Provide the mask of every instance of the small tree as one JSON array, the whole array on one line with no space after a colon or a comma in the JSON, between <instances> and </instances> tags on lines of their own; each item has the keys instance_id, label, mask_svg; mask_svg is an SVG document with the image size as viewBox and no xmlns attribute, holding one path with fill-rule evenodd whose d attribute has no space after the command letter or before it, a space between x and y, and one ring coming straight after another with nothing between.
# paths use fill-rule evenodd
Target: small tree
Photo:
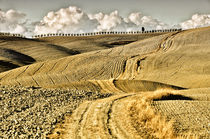
<instances>
[{"instance_id":1,"label":"small tree","mask_svg":"<svg viewBox=\"0 0 210 139\"><path fill-rule=\"evenodd\" d=\"M146 31L145 30L144 26L143 28L142 26L142 32Z\"/></svg>"}]
</instances>

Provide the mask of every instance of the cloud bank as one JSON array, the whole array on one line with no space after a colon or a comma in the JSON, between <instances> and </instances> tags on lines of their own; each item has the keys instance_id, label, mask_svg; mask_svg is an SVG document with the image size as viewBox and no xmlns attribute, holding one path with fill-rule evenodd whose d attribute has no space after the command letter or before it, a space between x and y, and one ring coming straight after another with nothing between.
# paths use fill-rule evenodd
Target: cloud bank
<instances>
[{"instance_id":1,"label":"cloud bank","mask_svg":"<svg viewBox=\"0 0 210 139\"><path fill-rule=\"evenodd\" d=\"M129 31L134 30L132 31L139 30L143 26L148 29L164 29L169 27L165 24L155 19L150 16L145 16L140 13L131 13L127 18L123 18L119 13L117 10L110 13L111 14L106 14L101 12L94 14L90 14L86 13L79 8L77 7L71 6L68 8L58 10L60 11L54 12L49 12L41 21L38 25L36 25L34 33L36 34L49 33L82 33L86 32L107 31Z\"/></svg>"},{"instance_id":2,"label":"cloud bank","mask_svg":"<svg viewBox=\"0 0 210 139\"><path fill-rule=\"evenodd\" d=\"M141 30L142 27L144 27L148 30L155 29L166 29L175 27L180 28L187 29L201 27L210 26L210 14L196 14L192 16L192 18L179 24L172 26L164 23L150 16L145 15L139 12L130 13L127 17L122 17L117 10L110 13L106 13L98 12L100 13L90 14L85 12L80 8L73 6L69 6L71 7L61 9L57 11L53 11L49 12L46 16L44 16L42 20L37 22L31 23L26 19L26 14L13 10L9 10L5 12L0 10L0 32L19 33L25 35L31 35L51 33L83 33L87 32L108 31L132 31Z\"/></svg>"},{"instance_id":3,"label":"cloud bank","mask_svg":"<svg viewBox=\"0 0 210 139\"><path fill-rule=\"evenodd\" d=\"M194 28L203 27L210 26L210 14L194 14L191 19L179 24L181 27L181 28L185 29L189 29Z\"/></svg>"},{"instance_id":4,"label":"cloud bank","mask_svg":"<svg viewBox=\"0 0 210 139\"><path fill-rule=\"evenodd\" d=\"M3 32L17 33L24 34L27 30L25 26L26 19L25 21L25 19L26 15L23 13L18 12L18 11L13 10L9 10L6 12L0 11L0 31Z\"/></svg>"},{"instance_id":5,"label":"cloud bank","mask_svg":"<svg viewBox=\"0 0 210 139\"><path fill-rule=\"evenodd\" d=\"M63 9L58 10L60 11L54 12L50 12L43 18L39 24L35 26L34 34L51 33L79 33L91 31L95 29L97 24L98 23L94 20L90 20L87 14L83 12L80 8L70 6L69 8Z\"/></svg>"}]
</instances>

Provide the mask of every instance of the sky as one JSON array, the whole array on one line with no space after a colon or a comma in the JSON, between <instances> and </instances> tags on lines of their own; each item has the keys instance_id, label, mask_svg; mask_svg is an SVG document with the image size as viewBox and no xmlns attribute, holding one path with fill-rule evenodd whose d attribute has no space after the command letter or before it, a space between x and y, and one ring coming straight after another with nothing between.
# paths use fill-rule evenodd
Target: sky
<instances>
[{"instance_id":1,"label":"sky","mask_svg":"<svg viewBox=\"0 0 210 139\"><path fill-rule=\"evenodd\" d=\"M173 26L178 26L188 28L203 26L207 26L209 24L210 12L210 0L0 0L0 31L5 31L17 33L30 32L37 34L50 31L53 32L77 32L111 30L134 30L143 25L149 28L165 28ZM16 21L10 21L12 16ZM68 18L65 23L62 21ZM70 8L68 7L76 7L74 8ZM59 10L63 8L63 11ZM51 13L51 16L48 14Z\"/></svg>"}]
</instances>

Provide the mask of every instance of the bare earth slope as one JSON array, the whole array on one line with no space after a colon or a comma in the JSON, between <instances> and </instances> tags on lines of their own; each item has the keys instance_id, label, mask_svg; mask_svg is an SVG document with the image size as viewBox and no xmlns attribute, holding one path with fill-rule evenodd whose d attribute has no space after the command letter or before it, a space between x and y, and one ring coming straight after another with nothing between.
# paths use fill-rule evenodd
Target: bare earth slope
<instances>
[{"instance_id":1,"label":"bare earth slope","mask_svg":"<svg viewBox=\"0 0 210 139\"><path fill-rule=\"evenodd\" d=\"M160 49L160 43L169 35L174 33L170 33L168 34L159 36L148 39L143 40L138 43L134 42L134 45L129 44L128 46L122 46L105 50L101 50L82 54L63 58L56 60L38 63L16 69L0 74L1 83L4 84L28 85L30 86L32 85L36 86L49 87L56 85L62 85L68 83L76 82L81 81L100 80L121 79L133 79L140 65L137 64L139 59L144 58L145 55L150 55L156 52Z\"/></svg>"},{"instance_id":2,"label":"bare earth slope","mask_svg":"<svg viewBox=\"0 0 210 139\"><path fill-rule=\"evenodd\" d=\"M74 51L70 49L66 49L65 47L58 46L36 40L27 39L21 38L9 37L5 37L1 36L0 39L0 72L27 65L38 62L55 59L64 57L80 53L81 52Z\"/></svg>"},{"instance_id":3,"label":"bare earth slope","mask_svg":"<svg viewBox=\"0 0 210 139\"><path fill-rule=\"evenodd\" d=\"M79 138L161 138L165 138L169 139L180 138L210 138L209 130L210 108L210 39L210 27L202 28L164 34L137 41L129 41L119 37L120 43L116 42L117 38L106 41L107 38L98 38L94 40L87 41L87 46L94 44L95 48L100 48L95 51L90 50L86 47L82 48L81 44L86 44L78 40L74 42L80 44L77 50L84 53L36 63L0 73L0 85L33 86L47 88L54 88L58 89L65 88L77 90L75 91L69 91L60 94L53 91L48 97L50 90L43 91L39 90L38 93L43 92L48 94L45 96L36 98L38 105L28 110L30 111L34 108L44 110L44 106L48 109L52 107L44 104L48 102L39 102L38 100L46 97L52 104L55 97L61 97L64 102L68 101L72 101L72 104L63 105L62 101L56 100L55 104L59 106L55 111L50 110L57 119L60 123L47 120L47 125L51 124L50 128L43 129L37 137L62 138L78 139ZM2 94L0 101L2 113L10 113L11 117L18 120L24 115L29 115L28 111L24 109L19 112L12 113L15 107L4 105L7 95ZM41 42L54 43L57 45L63 45L67 49L72 48L73 52L77 49L72 44L64 39L59 42L53 38L44 38ZM2 132L5 138L9 136L6 131L6 124L10 124L14 128L17 124L7 117L1 124L5 127ZM64 116L68 107L71 114L66 116L63 120L53 112L60 111ZM101 50L98 40L104 43L114 46L113 48ZM109 97L104 99L87 101L79 105L83 100L95 99L95 94L100 98ZM33 119L39 119L39 115L32 115ZM38 124L34 128L39 128L43 126ZM72 100L67 98L72 98L73 94L77 95ZM28 127L25 123L22 127ZM20 100L24 95L20 95ZM7 98L12 98L10 94ZM24 133L17 131L21 135ZM16 137L15 134L10 137ZM21 105L17 102L17 106ZM62 93L62 90L57 91ZM53 93L57 94L54 97Z\"/></svg>"},{"instance_id":4,"label":"bare earth slope","mask_svg":"<svg viewBox=\"0 0 210 139\"><path fill-rule=\"evenodd\" d=\"M87 52L93 51L106 49L124 45L134 42L139 41L137 40L142 40L156 36L158 36L166 33L162 32L164 33L151 33L141 34L137 34L115 35L107 35L89 36L82 36L72 37L74 36L68 37L63 37L65 36L59 37L48 37L40 38L40 40L53 44L65 47L74 50L82 52L82 53Z\"/></svg>"},{"instance_id":5,"label":"bare earth slope","mask_svg":"<svg viewBox=\"0 0 210 139\"><path fill-rule=\"evenodd\" d=\"M136 41L141 40L155 36L161 35L166 33L149 33L147 34L122 35L109 35L103 36L105 35L96 36L64 37L49 37L37 39L30 39L14 37L4 36L0 36L0 72L6 71L12 69L37 62L55 59L87 52L106 49L131 43Z\"/></svg>"},{"instance_id":6,"label":"bare earth slope","mask_svg":"<svg viewBox=\"0 0 210 139\"><path fill-rule=\"evenodd\" d=\"M104 80L116 79L117 80L129 80L133 79L138 80L142 80L158 82L186 88L208 87L210 83L209 72L209 60L210 58L208 54L210 50L209 44L210 28L201 28L203 29L198 29L179 32L174 32L132 43L127 45L109 49L96 51L49 61L35 64L20 68L0 74L1 83L4 84L30 85L46 87L56 86L81 81ZM190 80L188 80L190 76Z\"/></svg>"},{"instance_id":7,"label":"bare earth slope","mask_svg":"<svg viewBox=\"0 0 210 139\"><path fill-rule=\"evenodd\" d=\"M184 31L174 36L169 37L161 46L161 51L155 55L146 58L142 63L142 67L141 72L137 78L147 80L153 81L157 81L187 88L195 88L210 87L210 61L209 63L210 57L210 27L206 28L196 29L192 30Z\"/></svg>"},{"instance_id":8,"label":"bare earth slope","mask_svg":"<svg viewBox=\"0 0 210 139\"><path fill-rule=\"evenodd\" d=\"M1 139L19 138L23 139L30 138L46 138L46 135L50 133L58 122L61 122L65 114L69 114L83 102L83 101L88 100L100 99L101 98L108 97L112 94L107 94L93 93L84 91L55 89L51 90L47 89L28 87L30 88L25 87L9 86L0 86L0 136Z\"/></svg>"}]
</instances>

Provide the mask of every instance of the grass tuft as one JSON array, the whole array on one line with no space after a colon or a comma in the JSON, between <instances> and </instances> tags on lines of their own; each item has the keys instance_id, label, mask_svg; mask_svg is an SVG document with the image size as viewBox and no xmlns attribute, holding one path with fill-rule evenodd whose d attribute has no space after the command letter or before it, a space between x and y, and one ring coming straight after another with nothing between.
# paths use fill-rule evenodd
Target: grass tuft
<instances>
[{"instance_id":1,"label":"grass tuft","mask_svg":"<svg viewBox=\"0 0 210 139\"><path fill-rule=\"evenodd\" d=\"M172 120L168 121L167 122L166 117L162 116L158 113L154 112L154 111L151 106L151 101L156 100L161 100L161 98L165 98L167 96L174 96L178 95L181 96L181 95L173 93L173 91L171 90L157 90L159 91L150 92L143 96L142 98L131 103L128 109L132 123L136 130L139 132L143 129L148 132L153 137L151 138L166 139L189 139L187 138L193 139L197 139L198 137L191 134L191 132L189 132L184 135L177 135L174 130L173 125L174 121Z\"/></svg>"}]
</instances>

